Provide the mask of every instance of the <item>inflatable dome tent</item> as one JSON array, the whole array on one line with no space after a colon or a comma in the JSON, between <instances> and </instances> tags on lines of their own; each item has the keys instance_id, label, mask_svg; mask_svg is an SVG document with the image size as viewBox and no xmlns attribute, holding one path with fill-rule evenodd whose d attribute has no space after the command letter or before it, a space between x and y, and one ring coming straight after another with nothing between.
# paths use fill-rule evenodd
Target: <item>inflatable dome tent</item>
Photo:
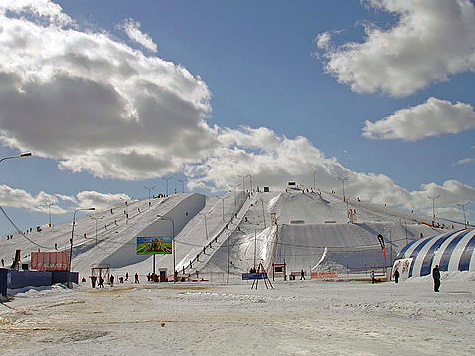
<instances>
[{"instance_id":1,"label":"inflatable dome tent","mask_svg":"<svg viewBox=\"0 0 475 356\"><path fill-rule=\"evenodd\" d=\"M393 273L397 268L403 278L415 277L429 275L435 265L439 265L440 271L475 271L475 229L463 229L465 230L452 231L442 234L413 241L404 247L397 256L393 266Z\"/></svg>"}]
</instances>

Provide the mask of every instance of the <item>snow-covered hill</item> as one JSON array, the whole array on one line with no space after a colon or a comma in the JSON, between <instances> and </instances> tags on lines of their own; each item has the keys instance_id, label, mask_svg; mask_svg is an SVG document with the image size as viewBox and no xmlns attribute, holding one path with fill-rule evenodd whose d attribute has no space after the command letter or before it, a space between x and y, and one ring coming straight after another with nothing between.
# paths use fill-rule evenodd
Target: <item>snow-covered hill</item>
<instances>
[{"instance_id":1,"label":"snow-covered hill","mask_svg":"<svg viewBox=\"0 0 475 356\"><path fill-rule=\"evenodd\" d=\"M167 268L171 277L174 264L180 277L229 279L236 278L261 262L267 270L274 263L287 263L287 271L310 270L323 262L336 264L350 270L374 266L390 265L393 258L406 243L418 238L437 234L441 230L426 225L430 218L408 212L355 200L345 201L332 193L296 190L278 192L258 192L233 194L217 197L207 197L197 194L177 194L164 198L152 199L150 206L148 200L137 200L85 215L85 211L78 211L74 233L73 268L83 275L89 275L92 266L107 265L118 275L139 273L143 275L153 271L153 257L135 255L136 236L175 236L175 255L157 255L155 261L156 272L160 268ZM0 238L1 257L9 267L16 249L22 250L22 263L28 263L31 251L41 251L70 250L72 223L50 227L46 226L39 232L34 230L23 235L17 234L10 239ZM377 234L383 234L386 244L387 255L385 262L377 238ZM168 216L164 220L158 216Z\"/></svg>"}]
</instances>

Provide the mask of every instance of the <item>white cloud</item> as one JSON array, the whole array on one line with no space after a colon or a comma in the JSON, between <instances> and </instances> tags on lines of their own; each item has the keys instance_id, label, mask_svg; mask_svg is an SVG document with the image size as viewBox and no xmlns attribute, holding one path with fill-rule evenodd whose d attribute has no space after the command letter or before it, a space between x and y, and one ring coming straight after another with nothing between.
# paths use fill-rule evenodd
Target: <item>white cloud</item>
<instances>
[{"instance_id":1,"label":"white cloud","mask_svg":"<svg viewBox=\"0 0 475 356\"><path fill-rule=\"evenodd\" d=\"M326 59L325 70L336 77L340 83L350 85L353 91L371 93L379 91L395 96L406 96L434 82L447 80L449 76L475 69L475 6L468 0L414 0L410 1L390 0L366 0L369 6L398 16L398 22L388 30L372 25L365 26L365 39L362 43L351 42L337 47L331 46L329 36L325 33L320 36L318 41Z\"/></svg>"},{"instance_id":2,"label":"white cloud","mask_svg":"<svg viewBox=\"0 0 475 356\"><path fill-rule=\"evenodd\" d=\"M427 207L429 203L426 197L428 190L435 189L446 192L448 201L456 201L460 196L455 186L462 187L465 192L464 201L470 196L475 197L469 187L457 182L447 186L423 187L421 191L409 192L398 186L388 176L350 171L333 158L328 158L305 137L288 138L278 135L268 128L243 127L238 129L209 127L205 120L211 109L209 102L211 94L205 83L182 67L155 57L148 57L103 33L85 32L63 27L58 19L54 24L33 21L38 11L26 17L15 17L0 11L1 32L0 39L0 134L3 143L22 151L32 151L35 155L58 160L61 168L75 172L86 171L96 176L123 179L141 179L158 177L184 169L190 188L201 187L217 190L230 189L229 184L241 183L240 175L252 174L253 186L280 188L292 179L313 186L313 173L317 172L317 187L326 190L337 190L340 186L337 176L348 176L348 194L383 204ZM118 204L129 197L118 194L108 194L86 191L74 197L65 195L47 196L78 207L99 209ZM41 209L41 194L35 197L23 191L11 191L4 187L4 203ZM62 13L59 7L43 0L44 12L51 15Z\"/></svg>"},{"instance_id":3,"label":"white cloud","mask_svg":"<svg viewBox=\"0 0 475 356\"><path fill-rule=\"evenodd\" d=\"M413 141L427 137L448 133L454 134L466 130L475 128L475 113L472 106L468 104L457 102L455 105L447 101L431 97L423 104L410 108L397 111L392 115L383 119L373 122L366 120L363 130L363 136L375 139L400 139Z\"/></svg>"},{"instance_id":4,"label":"white cloud","mask_svg":"<svg viewBox=\"0 0 475 356\"><path fill-rule=\"evenodd\" d=\"M121 27L124 29L128 37L133 41L134 41L150 51L151 52L155 53L158 51L157 46L151 38L140 30L141 24L130 18L125 20Z\"/></svg>"},{"instance_id":5,"label":"white cloud","mask_svg":"<svg viewBox=\"0 0 475 356\"><path fill-rule=\"evenodd\" d=\"M0 205L31 210L31 211L48 213L50 210L52 214L64 214L66 211L57 205L57 200L55 196L42 192L39 193L35 196L21 189L17 189L4 185L0 185ZM54 204L49 207L47 206L50 204Z\"/></svg>"},{"instance_id":6,"label":"white cloud","mask_svg":"<svg viewBox=\"0 0 475 356\"><path fill-rule=\"evenodd\" d=\"M10 12L0 11L1 30L0 36L0 138L4 144L22 151L33 151L35 155L59 160L61 167L75 172L88 171L96 176L126 179L138 179L155 177L179 170L185 164L207 155L218 143L204 119L211 109L209 101L211 95L205 83L182 67L155 57L146 57L142 53L114 40L103 32L82 32L56 24L35 22L38 13L61 14L59 6L47 1L37 3L37 11L30 12L28 16L14 17ZM32 9L7 4L2 9L10 6L10 10L27 12Z\"/></svg>"},{"instance_id":7,"label":"white cloud","mask_svg":"<svg viewBox=\"0 0 475 356\"><path fill-rule=\"evenodd\" d=\"M404 207L409 210L421 210L430 208L432 203L426 196L430 195L442 195L438 202L442 205L453 205L470 200L475 200L475 188L453 180L444 182L442 186L433 183L422 185L420 190L409 191L399 186L388 176L381 174L354 172L344 167L335 158L327 158L304 137L290 139L277 135L269 129L244 127L239 130L225 129L216 129L223 145L201 163L187 166L185 172L189 179L188 185L190 189L213 187L217 190L233 190L232 185L243 184L241 176L252 175L253 188L268 186L275 191L283 188L292 179L309 188L313 188L313 176L316 171L316 187L325 191L334 190L341 194L341 183L338 179L339 176L349 177L345 184L346 195L355 199L359 197L364 200L383 205ZM248 176L245 180L246 189L250 189L250 180Z\"/></svg>"},{"instance_id":8,"label":"white cloud","mask_svg":"<svg viewBox=\"0 0 475 356\"><path fill-rule=\"evenodd\" d=\"M126 202L131 200L130 197L125 194L112 194L108 193L106 194L93 191L83 191L77 194L78 207L85 209L93 207L97 210L107 209L113 206L124 204Z\"/></svg>"},{"instance_id":9,"label":"white cloud","mask_svg":"<svg viewBox=\"0 0 475 356\"><path fill-rule=\"evenodd\" d=\"M317 35L316 41L316 44L319 49L326 50L330 50L331 46L332 32L330 31L326 32Z\"/></svg>"},{"instance_id":10,"label":"white cloud","mask_svg":"<svg viewBox=\"0 0 475 356\"><path fill-rule=\"evenodd\" d=\"M75 23L70 17L63 12L61 6L52 2L49 0L3 0L0 4L0 12L4 17L6 11L10 11L20 14L18 15L27 14L34 14L38 20L48 20L53 25L65 26L68 25L74 25Z\"/></svg>"},{"instance_id":11,"label":"white cloud","mask_svg":"<svg viewBox=\"0 0 475 356\"><path fill-rule=\"evenodd\" d=\"M464 158L466 159L462 159L456 162L458 163L455 164L459 165L461 165L475 163L475 158Z\"/></svg>"},{"instance_id":12,"label":"white cloud","mask_svg":"<svg viewBox=\"0 0 475 356\"><path fill-rule=\"evenodd\" d=\"M100 210L123 204L131 199L128 195L120 193L118 194L102 193L94 191L81 191L75 196L71 196L59 194L53 195L43 192L41 192L34 196L24 190L14 188L4 185L0 185L0 205L17 208L21 208L36 212L56 214L64 214L81 207L81 209L94 207L96 210ZM69 207L65 209L58 204L58 198L68 203Z\"/></svg>"}]
</instances>

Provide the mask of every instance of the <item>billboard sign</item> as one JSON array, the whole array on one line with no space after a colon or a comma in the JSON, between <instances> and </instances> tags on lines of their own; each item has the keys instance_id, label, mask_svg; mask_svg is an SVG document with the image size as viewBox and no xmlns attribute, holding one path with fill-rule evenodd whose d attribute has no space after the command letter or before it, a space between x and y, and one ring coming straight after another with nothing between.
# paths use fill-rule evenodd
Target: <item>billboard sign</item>
<instances>
[{"instance_id":1,"label":"billboard sign","mask_svg":"<svg viewBox=\"0 0 475 356\"><path fill-rule=\"evenodd\" d=\"M69 254L65 251L60 251L56 252L31 252L31 269L42 271L67 271L69 264Z\"/></svg>"},{"instance_id":2,"label":"billboard sign","mask_svg":"<svg viewBox=\"0 0 475 356\"><path fill-rule=\"evenodd\" d=\"M172 237L137 237L136 250L136 255L163 254L172 254Z\"/></svg>"}]
</instances>

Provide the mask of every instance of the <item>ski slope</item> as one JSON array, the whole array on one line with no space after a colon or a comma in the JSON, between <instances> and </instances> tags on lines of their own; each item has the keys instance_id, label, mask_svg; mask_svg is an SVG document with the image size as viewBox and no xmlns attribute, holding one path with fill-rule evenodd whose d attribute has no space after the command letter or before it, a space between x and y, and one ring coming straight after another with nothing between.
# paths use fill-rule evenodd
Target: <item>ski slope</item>
<instances>
[{"instance_id":1,"label":"ski slope","mask_svg":"<svg viewBox=\"0 0 475 356\"><path fill-rule=\"evenodd\" d=\"M356 200L343 201L342 197L326 192L315 192L299 190L276 192L242 192L220 196L204 196L197 194L177 194L164 198L148 200L134 200L100 211L77 211L75 227L72 269L80 272L83 277L89 275L93 266L110 266L111 270L118 275L137 273L142 276L152 272L154 265L152 256L135 254L136 236L175 236L175 249L173 255L155 255L155 271L165 267L171 277L175 266L178 275L193 279L202 278L224 280L236 278L261 262L267 270L274 263L286 262L288 271L311 270L322 258L326 250L325 263L333 263L348 269L357 269L369 266L389 265L396 254L406 243L423 236L437 235L441 230L419 223L428 221L428 217ZM17 233L12 239L0 238L1 257L9 267L16 249L22 250L22 263L29 263L30 253L34 251L69 251L72 227L71 223L52 227L42 226L42 232L33 231L23 235ZM382 255L376 236L382 234L386 242L386 262ZM347 209L351 209L353 223L349 223Z\"/></svg>"}]
</instances>

